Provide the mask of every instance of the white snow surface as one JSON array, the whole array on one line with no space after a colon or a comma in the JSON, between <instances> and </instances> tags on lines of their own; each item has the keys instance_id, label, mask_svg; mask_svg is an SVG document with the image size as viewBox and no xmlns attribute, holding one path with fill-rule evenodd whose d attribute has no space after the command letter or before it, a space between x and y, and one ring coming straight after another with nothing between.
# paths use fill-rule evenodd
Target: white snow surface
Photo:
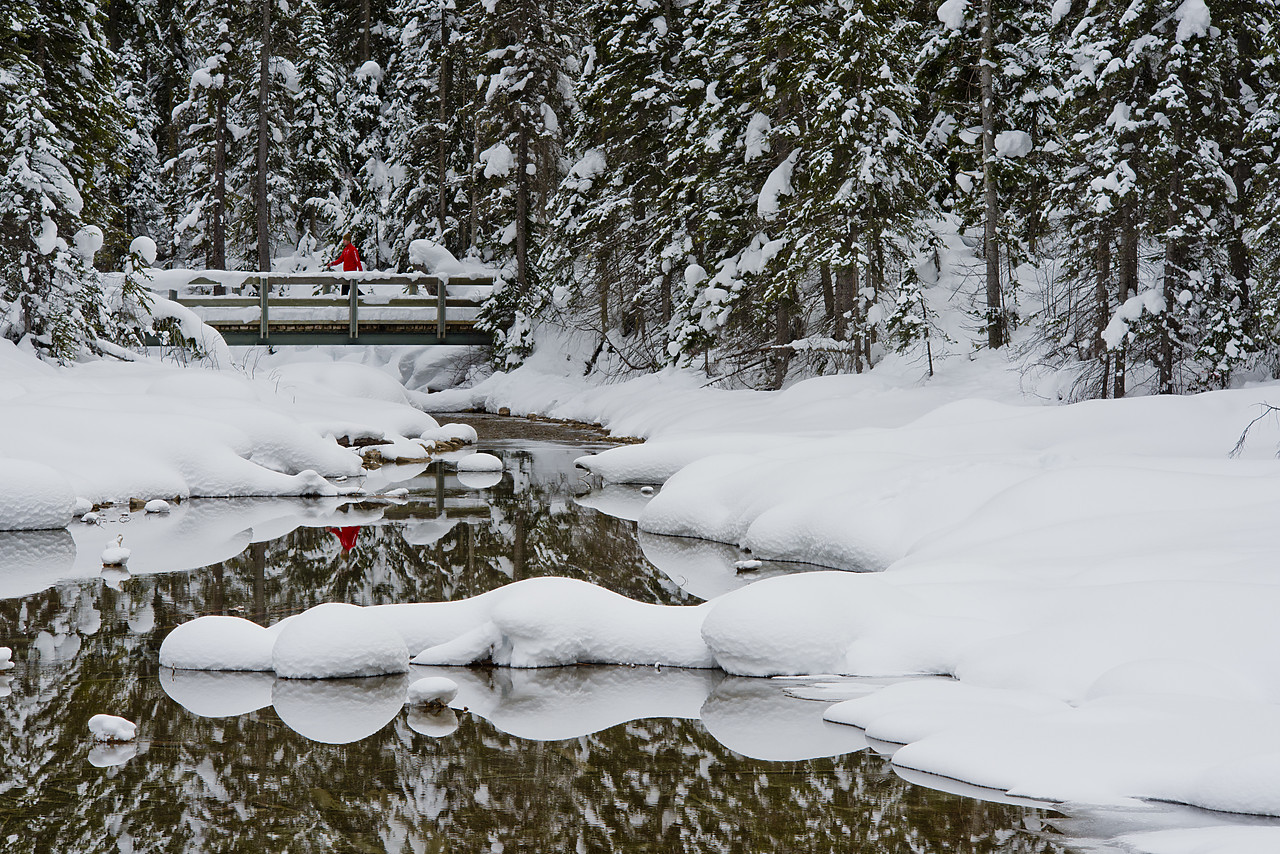
<instances>
[{"instance_id":1,"label":"white snow surface","mask_svg":"<svg viewBox=\"0 0 1280 854\"><path fill-rule=\"evenodd\" d=\"M699 631L711 662L730 673L751 676L827 673L876 678L935 677L875 693L827 716L863 727L879 741L903 743L892 761L903 770L963 781L1012 796L1110 804L1156 799L1228 812L1280 815L1280 658L1280 585L1274 572L1274 520L1280 512L1280 419L1270 415L1254 423L1239 454L1231 454L1246 427L1280 396L1280 385L1254 383L1224 391L1059 405L1053 377L1013 371L1008 361L983 353L951 360L927 382L894 356L868 374L807 379L775 393L706 389L706 378L673 371L592 387L550 359L431 400L600 423L614 432L649 440L583 458L578 463L608 483L662 483L661 491L646 502L606 487L578 500L638 520L642 532L717 540L687 554L664 544L699 540L641 539L656 564L708 599ZM812 572L746 582L731 567L747 556L877 572ZM501 643L490 637L468 641L485 649ZM607 660L603 648L574 657ZM1155 309L1138 300L1129 313ZM564 629L549 620L547 638Z\"/></svg>"},{"instance_id":2,"label":"white snow surface","mask_svg":"<svg viewBox=\"0 0 1280 854\"><path fill-rule=\"evenodd\" d=\"M372 437L418 449L408 455L426 456L426 446L415 438L439 424L411 404L406 390L382 370L353 363L283 364L262 376L248 377L232 369L185 368L152 360L130 363L95 362L54 369L7 341L0 341L0 442L7 450L0 460L0 531L67 526L77 496L93 502L202 496L325 496L339 492L329 478L360 475L361 456L334 441L336 437Z\"/></svg>"},{"instance_id":3,"label":"white snow surface","mask_svg":"<svg viewBox=\"0 0 1280 854\"><path fill-rule=\"evenodd\" d=\"M272 647L271 664L277 676L296 679L325 679L359 677L404 673L408 670L409 652L402 637L362 607L343 603L325 603L314 607L285 621Z\"/></svg>"},{"instance_id":4,"label":"white snow surface","mask_svg":"<svg viewBox=\"0 0 1280 854\"><path fill-rule=\"evenodd\" d=\"M90 718L88 725L90 731L95 740L103 742L123 742L135 740L137 728L136 724L121 717L104 714L97 714Z\"/></svg>"},{"instance_id":5,"label":"white snow surface","mask_svg":"<svg viewBox=\"0 0 1280 854\"><path fill-rule=\"evenodd\" d=\"M76 496L70 483L61 473L49 466L35 461L0 458L0 530L35 530L63 528L71 521L76 505Z\"/></svg>"},{"instance_id":6,"label":"white snow surface","mask_svg":"<svg viewBox=\"0 0 1280 854\"><path fill-rule=\"evenodd\" d=\"M418 705L447 705L458 695L459 686L455 681L446 677L438 676L436 677L424 677L413 682L408 688L408 703Z\"/></svg>"},{"instance_id":7,"label":"white snow surface","mask_svg":"<svg viewBox=\"0 0 1280 854\"><path fill-rule=\"evenodd\" d=\"M480 452L463 457L457 461L457 471L462 472L501 472L504 467L502 460L494 455Z\"/></svg>"},{"instance_id":8,"label":"white snow surface","mask_svg":"<svg viewBox=\"0 0 1280 854\"><path fill-rule=\"evenodd\" d=\"M1210 31L1211 15L1205 0L1185 0L1178 7L1174 15L1178 22L1175 37L1176 41L1182 42L1194 37L1202 37L1208 35Z\"/></svg>"}]
</instances>

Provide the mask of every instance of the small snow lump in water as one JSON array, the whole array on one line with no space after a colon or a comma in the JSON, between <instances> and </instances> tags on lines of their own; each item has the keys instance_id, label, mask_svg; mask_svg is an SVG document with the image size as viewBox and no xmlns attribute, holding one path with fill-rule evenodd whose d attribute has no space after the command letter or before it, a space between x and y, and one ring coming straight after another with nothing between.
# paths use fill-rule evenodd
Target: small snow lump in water
<instances>
[{"instance_id":1,"label":"small snow lump in water","mask_svg":"<svg viewBox=\"0 0 1280 854\"><path fill-rule=\"evenodd\" d=\"M458 685L452 680L445 677L427 677L418 680L411 684L408 690L408 703L415 706L447 706L456 696L458 692Z\"/></svg>"}]
</instances>

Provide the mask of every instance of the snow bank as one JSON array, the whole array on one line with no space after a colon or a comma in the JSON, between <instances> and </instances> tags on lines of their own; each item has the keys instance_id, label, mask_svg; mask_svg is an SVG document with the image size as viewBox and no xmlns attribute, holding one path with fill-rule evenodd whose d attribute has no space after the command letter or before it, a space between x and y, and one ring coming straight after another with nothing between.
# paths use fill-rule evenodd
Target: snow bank
<instances>
[{"instance_id":1,"label":"snow bank","mask_svg":"<svg viewBox=\"0 0 1280 854\"><path fill-rule=\"evenodd\" d=\"M380 370L351 363L290 364L253 379L233 371L186 368L147 360L137 363L97 362L55 369L18 350L9 341L0 341L0 406L0 441L17 460L0 460L0 529L65 526L76 496L94 502L202 496L334 496L340 492L329 479L362 475L362 457L334 441L335 437L372 438L403 449L407 456L426 457L428 448L415 437L438 426L434 419L410 405L404 387Z\"/></svg>"},{"instance_id":2,"label":"snow bank","mask_svg":"<svg viewBox=\"0 0 1280 854\"><path fill-rule=\"evenodd\" d=\"M363 608L343 603L320 604L284 622L271 651L271 667L279 677L299 679L329 679L383 675L407 672L409 653L402 637Z\"/></svg>"},{"instance_id":3,"label":"snow bank","mask_svg":"<svg viewBox=\"0 0 1280 854\"><path fill-rule=\"evenodd\" d=\"M30 461L0 458L0 530L20 531L63 528L70 522L76 505L76 495L67 479L56 470L46 465Z\"/></svg>"},{"instance_id":4,"label":"snow bank","mask_svg":"<svg viewBox=\"0 0 1280 854\"><path fill-rule=\"evenodd\" d=\"M451 602L360 607L336 604L320 605L266 629L238 617L204 616L175 628L162 643L159 662L165 667L193 670L273 670L282 677L322 679L405 671L409 651L417 651L414 664L461 665L485 661L517 667L541 667L580 663L609 663L703 667L715 666L700 635L703 609L642 604L585 582L560 578L534 578L517 582L473 598Z\"/></svg>"}]
</instances>

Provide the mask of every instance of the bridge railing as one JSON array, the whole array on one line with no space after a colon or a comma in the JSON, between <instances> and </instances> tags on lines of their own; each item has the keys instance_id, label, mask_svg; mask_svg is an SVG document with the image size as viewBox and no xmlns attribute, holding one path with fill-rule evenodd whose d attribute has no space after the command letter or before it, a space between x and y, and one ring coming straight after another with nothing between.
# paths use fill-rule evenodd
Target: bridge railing
<instances>
[{"instance_id":1,"label":"bridge railing","mask_svg":"<svg viewBox=\"0 0 1280 854\"><path fill-rule=\"evenodd\" d=\"M480 305L495 281L486 276L452 276L447 279L424 273L395 274L394 273L278 274L247 273L230 281L220 273L217 279L199 275L168 293L170 299L189 308L233 344L436 343L469 344L488 343L488 336L473 330ZM344 283L350 286L347 296L334 296ZM435 342L427 341L429 328L434 332Z\"/></svg>"}]
</instances>

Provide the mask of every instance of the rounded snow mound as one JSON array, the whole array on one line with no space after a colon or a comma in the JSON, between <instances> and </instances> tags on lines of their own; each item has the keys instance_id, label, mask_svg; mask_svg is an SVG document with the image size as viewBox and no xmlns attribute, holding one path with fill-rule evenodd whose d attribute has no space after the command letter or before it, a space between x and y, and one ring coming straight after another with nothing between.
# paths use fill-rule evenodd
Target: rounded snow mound
<instances>
[{"instance_id":1,"label":"rounded snow mound","mask_svg":"<svg viewBox=\"0 0 1280 854\"><path fill-rule=\"evenodd\" d=\"M465 273L465 268L447 248L436 242L422 237L411 241L409 245L409 259L411 264L421 267L428 273L445 276Z\"/></svg>"},{"instance_id":2,"label":"rounded snow mound","mask_svg":"<svg viewBox=\"0 0 1280 854\"><path fill-rule=\"evenodd\" d=\"M39 530L65 528L71 520L76 506L76 496L69 481L57 471L39 463L10 459L0 459L0 523L0 530Z\"/></svg>"},{"instance_id":3,"label":"rounded snow mound","mask_svg":"<svg viewBox=\"0 0 1280 854\"><path fill-rule=\"evenodd\" d=\"M277 676L295 679L331 679L404 673L408 671L409 653L402 636L363 608L345 603L325 603L314 607L292 618L285 623L274 645L271 658Z\"/></svg>"},{"instance_id":4,"label":"rounded snow mound","mask_svg":"<svg viewBox=\"0 0 1280 854\"><path fill-rule=\"evenodd\" d=\"M475 453L460 459L457 464L457 471L462 472L489 472L502 471L504 467L501 459L496 456L485 453Z\"/></svg>"},{"instance_id":5,"label":"rounded snow mound","mask_svg":"<svg viewBox=\"0 0 1280 854\"><path fill-rule=\"evenodd\" d=\"M458 692L458 684L447 677L427 677L418 680L411 684L408 691L408 702L413 705L431 705L444 706L451 702L456 696Z\"/></svg>"},{"instance_id":6,"label":"rounded snow mound","mask_svg":"<svg viewBox=\"0 0 1280 854\"><path fill-rule=\"evenodd\" d=\"M97 741L108 742L119 742L132 741L136 736L137 724L120 717L103 714L98 714L90 718L88 725L91 733Z\"/></svg>"},{"instance_id":7,"label":"rounded snow mound","mask_svg":"<svg viewBox=\"0 0 1280 854\"><path fill-rule=\"evenodd\" d=\"M268 629L248 620L236 617L211 615L203 616L174 628L162 643L159 656L161 666L185 670L270 671L272 667L272 649L277 636L287 621Z\"/></svg>"}]
</instances>

